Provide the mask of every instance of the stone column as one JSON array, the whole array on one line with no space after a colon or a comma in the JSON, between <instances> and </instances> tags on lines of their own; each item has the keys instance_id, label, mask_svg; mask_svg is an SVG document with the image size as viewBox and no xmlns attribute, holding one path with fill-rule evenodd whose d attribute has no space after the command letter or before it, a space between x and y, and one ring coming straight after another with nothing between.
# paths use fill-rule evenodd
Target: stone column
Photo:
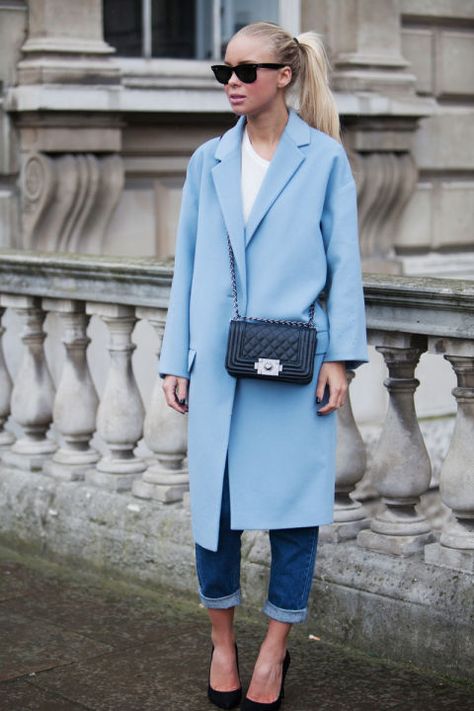
<instances>
[{"instance_id":1,"label":"stone column","mask_svg":"<svg viewBox=\"0 0 474 711\"><path fill-rule=\"evenodd\" d=\"M338 412L338 424L336 462L336 479L335 492L334 523L320 528L320 539L335 542L355 538L360 530L369 527L370 521L366 507L355 499L351 498L351 494L365 473L367 461L365 445L359 431L354 418L350 397L349 389L345 404ZM348 370L347 375L348 386L355 377L354 371Z\"/></svg>"},{"instance_id":2,"label":"stone column","mask_svg":"<svg viewBox=\"0 0 474 711\"><path fill-rule=\"evenodd\" d=\"M301 0L302 19L305 29L317 28L324 36L332 67L331 86L337 92L338 106L344 130L344 144L350 159L358 191L361 254L365 271L402 273L402 262L394 248L398 236L401 215L416 189L417 177L417 166L412 154L418 119L434 111L433 99L416 94L416 79L407 60L402 54L402 38L401 9L399 0L346 0L338 2Z\"/></svg>"},{"instance_id":3,"label":"stone column","mask_svg":"<svg viewBox=\"0 0 474 711\"><path fill-rule=\"evenodd\" d=\"M183 500L183 493L189 489L188 470L184 464L187 448L187 417L170 409L165 402L162 386L162 381L157 372L148 411L145 419L144 434L146 444L155 455L157 462L149 466L140 479L134 481L132 491L137 497L156 499L165 503L172 503ZM158 334L158 342L157 359L159 360L166 316L166 310L138 307L136 311L137 317L148 319Z\"/></svg>"},{"instance_id":4,"label":"stone column","mask_svg":"<svg viewBox=\"0 0 474 711\"><path fill-rule=\"evenodd\" d=\"M14 441L14 436L9 432L4 429L4 425L8 418L10 413L10 402L12 390L12 381L5 362L3 351L2 338L5 331L2 325L2 318L5 310L2 306L0 301L0 452L5 448L9 447Z\"/></svg>"},{"instance_id":5,"label":"stone column","mask_svg":"<svg viewBox=\"0 0 474 711\"><path fill-rule=\"evenodd\" d=\"M28 36L21 50L27 59L20 64L22 83L32 83L41 79L51 82L68 79L68 68L71 72L74 61L78 70L82 69L81 79L86 69L92 74L94 67L96 72L95 79L104 81L115 77L115 73L111 73L113 69L104 59L115 51L103 41L102 19L102 0L82 0L78 3L66 3L62 0L28 0L29 11L28 20ZM62 65L64 72L59 71Z\"/></svg>"},{"instance_id":6,"label":"stone column","mask_svg":"<svg viewBox=\"0 0 474 711\"><path fill-rule=\"evenodd\" d=\"M442 530L439 543L434 543L425 547L425 562L474 572L474 351L472 342L452 339L442 345L448 352L444 357L450 362L456 374L457 384L453 391L457 406L455 427L449 449L440 474L440 492L442 500L452 511L452 515L446 522Z\"/></svg>"},{"instance_id":7,"label":"stone column","mask_svg":"<svg viewBox=\"0 0 474 711\"><path fill-rule=\"evenodd\" d=\"M398 0L379 0L375 3L371 0L344 0L344 2L327 2L329 40L334 68L334 88L343 91L365 91L370 84L371 90L398 96L408 93L414 95L415 77L408 71L409 63L401 54L401 42L400 9Z\"/></svg>"},{"instance_id":8,"label":"stone column","mask_svg":"<svg viewBox=\"0 0 474 711\"><path fill-rule=\"evenodd\" d=\"M109 340L110 366L98 409L97 420L97 430L107 447L108 453L99 460L96 469L87 471L85 475L86 481L116 491L130 489L133 481L146 467L145 462L134 455L134 449L142 436L144 408L132 369L132 353L136 346L131 342L131 336L136 320L133 307L120 305L99 303L87 303L86 313L99 315L107 325L109 332Z\"/></svg>"},{"instance_id":9,"label":"stone column","mask_svg":"<svg viewBox=\"0 0 474 711\"><path fill-rule=\"evenodd\" d=\"M20 244L20 204L17 186L19 169L18 150L18 133L11 116L6 109L5 95L16 82L16 66L21 54L20 49L24 40L27 17L27 10L26 3L1 2L0 7L0 246L11 248L18 248Z\"/></svg>"},{"instance_id":10,"label":"stone column","mask_svg":"<svg viewBox=\"0 0 474 711\"><path fill-rule=\"evenodd\" d=\"M103 242L108 225L121 195L124 181L121 132L122 125L116 109L121 80L120 69L113 56L116 51L103 40L102 0L82 0L78 3L61 0L28 0L28 34L22 47L23 59L17 64L18 85L14 90L19 96L11 99L19 134L20 161L21 229L22 246L26 249L103 253Z\"/></svg>"},{"instance_id":11,"label":"stone column","mask_svg":"<svg viewBox=\"0 0 474 711\"><path fill-rule=\"evenodd\" d=\"M378 513L371 522L370 530L361 531L358 535L358 541L361 546L387 553L404 556L413 554L433 539L428 520L414 508L420 501L420 496L428 489L431 477L431 464L419 426L414 405L414 393L420 382L414 378L414 372L422 353L426 348L426 338L401 334L385 334L371 333L371 340L382 344L375 348L382 353L390 375L384 382L389 394L389 404L380 439L375 452L373 464L374 472L373 482L385 505L384 510Z\"/></svg>"},{"instance_id":12,"label":"stone column","mask_svg":"<svg viewBox=\"0 0 474 711\"><path fill-rule=\"evenodd\" d=\"M43 344L46 337L43 326L46 314L42 309L40 299L34 297L8 294L1 297L2 306L13 308L24 323L22 339L25 346L21 363L15 378L11 402L12 417L23 429L23 435L13 445L10 451L5 452L2 459L5 464L32 471L41 470L45 461L57 448L57 444L46 436L52 420L52 408L54 396L54 388L45 357Z\"/></svg>"},{"instance_id":13,"label":"stone column","mask_svg":"<svg viewBox=\"0 0 474 711\"><path fill-rule=\"evenodd\" d=\"M95 430L96 413L98 402L97 394L89 371L86 354L90 339L85 335L89 319L86 315L84 302L43 298L43 307L50 311L57 312L64 324L64 336L63 341L66 351L66 356L54 403L53 416L55 426L61 436L62 444L51 460L44 465L45 472L62 479L71 480L84 478L84 472L98 461L100 455L89 444Z\"/></svg>"}]
</instances>

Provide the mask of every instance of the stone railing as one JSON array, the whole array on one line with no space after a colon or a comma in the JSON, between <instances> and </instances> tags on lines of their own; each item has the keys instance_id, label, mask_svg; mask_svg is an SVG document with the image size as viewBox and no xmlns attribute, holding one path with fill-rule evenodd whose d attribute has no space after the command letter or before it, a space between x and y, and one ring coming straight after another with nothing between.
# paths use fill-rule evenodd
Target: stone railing
<instances>
[{"instance_id":1,"label":"stone railing","mask_svg":"<svg viewBox=\"0 0 474 711\"><path fill-rule=\"evenodd\" d=\"M336 490L335 533L339 529L343 537L345 527L360 527L357 537L360 546L404 557L423 549L426 562L474 572L474 330L474 283L454 280L365 275L364 286L369 341L382 355L389 372L384 384L388 392L389 402L380 438L373 453L371 468L371 480L383 502L383 508L369 521L365 520L363 506L350 499L350 493L365 472L365 451L348 403L340 417L340 446ZM451 513L445 522L438 542L434 536L429 522L420 511L420 497L427 491L431 477L431 464L415 412L414 394L419 382L414 376L420 357L425 351L445 357L453 368L458 383L453 392L456 402L456 415L454 431L440 474L440 492L442 501Z\"/></svg>"},{"instance_id":2,"label":"stone railing","mask_svg":"<svg viewBox=\"0 0 474 711\"><path fill-rule=\"evenodd\" d=\"M188 487L186 464L186 419L165 406L157 366L146 375L147 399L146 412L132 363L134 329L145 321L152 326L161 343L172 274L172 267L145 259L125 259L4 251L0 253L0 315L12 311L12 338L16 339L16 318L22 322L21 343L7 349L20 355L12 383L0 345L0 449L3 467L41 472L65 480L78 480L114 491L129 491L133 496L173 503L181 501ZM361 547L404 557L423 550L426 562L474 572L474 283L456 281L365 275L365 291L369 339L386 361L388 376L384 383L389 395L389 405L378 444L371 459L371 481L381 498L378 512L370 514L364 503L351 496L366 471L366 450L348 402L340 413L334 524L323 535L334 542L355 538ZM438 540L418 504L430 485L431 465L415 412L414 393L419 383L413 375L422 353L429 351L449 360L458 381L453 393L457 407L455 430L440 475L440 495L450 512ZM108 331L108 364L98 396L89 367L88 348L93 348L98 325ZM49 370L58 367L47 355L45 319L62 324L63 364L55 388ZM147 350L154 348L150 332L145 340ZM0 336L9 337L8 329L0 328Z\"/></svg>"},{"instance_id":3,"label":"stone railing","mask_svg":"<svg viewBox=\"0 0 474 711\"><path fill-rule=\"evenodd\" d=\"M145 260L126 260L11 252L0 255L0 310L12 309L23 324L21 336L24 348L13 385L2 356L0 360L0 422L4 423L11 409L11 418L22 428L16 441L7 431L0 432L0 443L3 447L2 464L32 471L39 470L63 479L79 479L117 491L131 489L136 496L170 502L179 501L187 487L187 473L183 465L186 455L186 419L164 406L160 379L149 373L149 381L153 389L146 414L132 366L132 354L136 347L132 340L132 333L138 321L146 319L154 328L160 341L163 332L171 275L171 268ZM91 316L97 316L106 326L108 333L109 366L99 399L88 365L87 352L90 340L86 333ZM62 322L65 359L57 387L54 388L44 348L46 334L44 324L47 314L56 314ZM150 458L137 456L135 450L143 435ZM90 444L95 431L101 443L100 452Z\"/></svg>"}]
</instances>

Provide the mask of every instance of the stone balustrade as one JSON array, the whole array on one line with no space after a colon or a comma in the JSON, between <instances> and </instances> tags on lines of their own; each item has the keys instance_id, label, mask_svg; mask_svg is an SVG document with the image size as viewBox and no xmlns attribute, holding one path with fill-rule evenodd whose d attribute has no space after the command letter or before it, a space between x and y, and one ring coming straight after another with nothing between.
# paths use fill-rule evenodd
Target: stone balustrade
<instances>
[{"instance_id":1,"label":"stone balustrade","mask_svg":"<svg viewBox=\"0 0 474 711\"><path fill-rule=\"evenodd\" d=\"M148 259L113 258L0 250L0 318L10 309L23 331L11 335L18 341L10 351L21 355L9 370L0 344L0 466L44 473L50 476L89 484L140 498L171 504L181 501L188 487L186 464L186 419L165 406L156 364L139 386L134 360L136 330L144 321L150 326L144 347L159 356L172 273L171 267ZM356 539L360 547L405 558L421 551L428 563L474 572L474 294L474 283L451 280L365 275L365 293L369 341L383 357L388 373L384 383L388 396L388 406L378 442L371 456L371 481L380 498L378 510L372 511L353 494L367 469L367 452L348 400L340 412L334 524L324 528L322 538L334 542ZM440 475L440 497L450 513L439 536L418 506L431 481L431 464L415 412L414 395L419 383L414 374L421 356L425 352L437 354L450 362L458 381L453 393L457 410L455 429ZM94 385L90 357L98 324L107 335L106 372ZM51 373L57 369L47 342L61 332L65 358L55 386ZM9 338L9 328L0 327L0 338ZM349 383L358 375L348 371ZM48 330L47 322L56 324Z\"/></svg>"},{"instance_id":2,"label":"stone balustrade","mask_svg":"<svg viewBox=\"0 0 474 711\"><path fill-rule=\"evenodd\" d=\"M171 275L170 268L144 260L125 260L8 252L1 256L1 310L14 309L25 325L21 336L24 346L13 386L2 353L0 365L0 423L4 423L10 410L13 422L21 427L15 442L10 431L0 430L0 444L3 464L33 471L38 470L66 480L80 480L115 491L132 490L135 496L170 502L179 501L188 486L187 472L183 464L186 454L186 419L165 407L161 395L161 382L154 371L147 374L153 390L146 416L132 363L132 354L136 347L132 339L137 322L144 319L153 325L160 341L163 334ZM99 398L88 365L87 351L90 340L86 332L91 317L99 319L108 331L108 368ZM63 324L64 362L56 390L53 385L43 345L46 337L44 321L51 315L57 315ZM136 450L144 430L150 458L139 455ZM90 444L94 433L102 445L100 452Z\"/></svg>"}]
</instances>

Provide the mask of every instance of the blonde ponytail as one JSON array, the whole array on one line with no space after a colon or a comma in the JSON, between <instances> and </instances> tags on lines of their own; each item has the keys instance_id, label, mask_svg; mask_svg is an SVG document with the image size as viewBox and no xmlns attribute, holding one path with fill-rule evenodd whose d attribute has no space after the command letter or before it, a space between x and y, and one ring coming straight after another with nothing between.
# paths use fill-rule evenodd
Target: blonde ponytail
<instances>
[{"instance_id":1,"label":"blonde ponytail","mask_svg":"<svg viewBox=\"0 0 474 711\"><path fill-rule=\"evenodd\" d=\"M271 46L275 56L275 61L290 66L292 70L292 80L287 88L294 87L298 90L299 100L298 110L302 118L310 125L326 133L342 143L341 136L340 123L334 96L329 86L329 76L330 65L321 36L314 32L306 32L294 37L277 24L266 22L257 22L245 26L236 33L235 37L243 35L248 36L254 36Z\"/></svg>"},{"instance_id":2,"label":"blonde ponytail","mask_svg":"<svg viewBox=\"0 0 474 711\"><path fill-rule=\"evenodd\" d=\"M304 32L296 38L300 54L300 70L298 78L299 92L299 113L306 122L340 141L340 122L334 96L329 86L329 61L321 38L316 32Z\"/></svg>"}]
</instances>

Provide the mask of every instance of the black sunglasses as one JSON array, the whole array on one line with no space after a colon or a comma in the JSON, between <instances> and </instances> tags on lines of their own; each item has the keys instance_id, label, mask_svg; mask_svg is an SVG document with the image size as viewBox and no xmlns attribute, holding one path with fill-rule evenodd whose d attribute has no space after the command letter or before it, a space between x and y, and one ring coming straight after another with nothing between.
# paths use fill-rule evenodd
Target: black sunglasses
<instances>
[{"instance_id":1,"label":"black sunglasses","mask_svg":"<svg viewBox=\"0 0 474 711\"><path fill-rule=\"evenodd\" d=\"M253 83L257 78L257 68L278 69L282 68L288 65L273 63L248 63L246 64L241 64L233 67L226 65L212 65L211 68L218 82L224 85L228 83L233 73L235 73L239 80L245 83Z\"/></svg>"}]
</instances>

